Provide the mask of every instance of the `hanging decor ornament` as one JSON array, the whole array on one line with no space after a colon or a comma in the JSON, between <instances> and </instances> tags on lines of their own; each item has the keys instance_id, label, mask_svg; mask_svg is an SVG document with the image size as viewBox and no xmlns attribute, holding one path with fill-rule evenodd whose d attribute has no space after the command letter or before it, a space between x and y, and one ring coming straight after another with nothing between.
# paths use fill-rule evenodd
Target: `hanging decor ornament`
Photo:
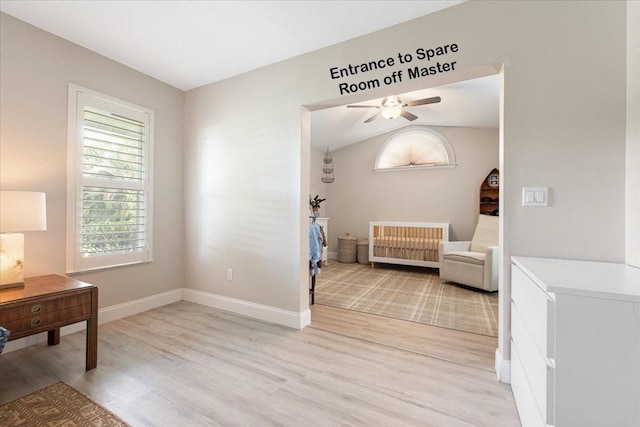
<instances>
[{"instance_id":1,"label":"hanging decor ornament","mask_svg":"<svg viewBox=\"0 0 640 427\"><path fill-rule=\"evenodd\" d=\"M334 181L333 168L333 164L331 155L329 151L329 147L327 146L326 154L325 155L324 160L323 175L321 179L322 183L333 183Z\"/></svg>"}]
</instances>

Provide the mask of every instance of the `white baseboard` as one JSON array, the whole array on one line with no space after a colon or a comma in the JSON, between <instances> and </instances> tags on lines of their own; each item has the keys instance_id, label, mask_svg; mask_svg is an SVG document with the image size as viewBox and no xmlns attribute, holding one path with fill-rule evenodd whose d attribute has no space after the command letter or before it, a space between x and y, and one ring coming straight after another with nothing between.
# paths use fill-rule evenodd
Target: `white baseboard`
<instances>
[{"instance_id":1,"label":"white baseboard","mask_svg":"<svg viewBox=\"0 0 640 427\"><path fill-rule=\"evenodd\" d=\"M182 288L162 293L112 306L99 310L99 324L105 323L126 317L146 311L176 302L181 301L183 289Z\"/></svg>"},{"instance_id":2,"label":"white baseboard","mask_svg":"<svg viewBox=\"0 0 640 427\"><path fill-rule=\"evenodd\" d=\"M495 354L495 367L497 376L499 381L501 382L510 384L511 371L511 367L510 360L504 360L500 349L496 349Z\"/></svg>"},{"instance_id":3,"label":"white baseboard","mask_svg":"<svg viewBox=\"0 0 640 427\"><path fill-rule=\"evenodd\" d=\"M182 300L182 289L174 290L139 299L116 305L100 309L98 313L98 325L136 314L175 302ZM3 351L3 353L14 351L20 349L36 344L47 341L47 332L38 334L7 342ZM70 325L61 328L60 335L62 336L81 331L86 329L86 322L83 321Z\"/></svg>"},{"instance_id":4,"label":"white baseboard","mask_svg":"<svg viewBox=\"0 0 640 427\"><path fill-rule=\"evenodd\" d=\"M338 252L328 252L327 254L327 258L331 260L337 260L338 258Z\"/></svg>"},{"instance_id":5,"label":"white baseboard","mask_svg":"<svg viewBox=\"0 0 640 427\"><path fill-rule=\"evenodd\" d=\"M237 299L227 297L191 289L183 288L183 299L186 301L220 309L264 321L297 329L302 329L311 323L311 314L308 308L299 313Z\"/></svg>"},{"instance_id":6,"label":"white baseboard","mask_svg":"<svg viewBox=\"0 0 640 427\"><path fill-rule=\"evenodd\" d=\"M101 324L126 317L159 307L182 300L188 301L224 310L269 322L297 329L301 329L311 324L311 314L308 308L299 313L254 303L189 289L177 289L159 294L100 309L98 315L98 323ZM10 341L6 343L3 354L47 341L47 333L38 334ZM81 331L86 329L86 322L79 322L72 325L62 327L60 332L61 336Z\"/></svg>"}]
</instances>

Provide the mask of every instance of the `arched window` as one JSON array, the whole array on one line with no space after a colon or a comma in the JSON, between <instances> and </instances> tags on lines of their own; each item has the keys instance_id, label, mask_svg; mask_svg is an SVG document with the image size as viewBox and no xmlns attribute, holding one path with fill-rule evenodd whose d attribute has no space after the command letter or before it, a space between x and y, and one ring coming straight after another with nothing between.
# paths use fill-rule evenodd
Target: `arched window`
<instances>
[{"instance_id":1,"label":"arched window","mask_svg":"<svg viewBox=\"0 0 640 427\"><path fill-rule=\"evenodd\" d=\"M456 167L455 156L452 147L444 137L437 132L425 129L414 129L397 134L391 137L380 149L377 156L374 169L376 171L393 170L402 170L418 168Z\"/></svg>"}]
</instances>

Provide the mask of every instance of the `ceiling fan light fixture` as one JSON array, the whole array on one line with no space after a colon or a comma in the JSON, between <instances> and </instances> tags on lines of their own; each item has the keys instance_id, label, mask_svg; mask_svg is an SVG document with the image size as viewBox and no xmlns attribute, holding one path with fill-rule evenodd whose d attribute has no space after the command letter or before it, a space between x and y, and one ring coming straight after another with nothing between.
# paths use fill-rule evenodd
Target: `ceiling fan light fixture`
<instances>
[{"instance_id":1,"label":"ceiling fan light fixture","mask_svg":"<svg viewBox=\"0 0 640 427\"><path fill-rule=\"evenodd\" d=\"M402 113L402 109L401 106L390 106L388 107L384 107L381 112L381 114L384 118L389 119L394 119L398 117Z\"/></svg>"},{"instance_id":2,"label":"ceiling fan light fixture","mask_svg":"<svg viewBox=\"0 0 640 427\"><path fill-rule=\"evenodd\" d=\"M418 119L418 116L408 111L404 110L404 107L410 107L428 104L437 103L442 100L439 96L428 98L411 101L403 104L398 96L390 96L382 99L381 105L347 105L348 108L375 108L379 110L378 112L363 122L365 123L369 123L381 116L390 120L401 116L407 120L412 121Z\"/></svg>"}]
</instances>

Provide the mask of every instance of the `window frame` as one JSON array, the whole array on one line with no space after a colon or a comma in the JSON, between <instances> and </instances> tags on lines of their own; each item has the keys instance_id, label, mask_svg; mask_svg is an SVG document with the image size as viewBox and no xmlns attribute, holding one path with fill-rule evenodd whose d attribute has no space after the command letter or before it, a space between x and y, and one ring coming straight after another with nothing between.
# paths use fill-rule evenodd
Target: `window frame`
<instances>
[{"instance_id":1,"label":"window frame","mask_svg":"<svg viewBox=\"0 0 640 427\"><path fill-rule=\"evenodd\" d=\"M69 82L68 93L67 167L67 234L66 273L76 273L153 261L153 163L154 135L154 111L74 84ZM145 231L143 249L132 252L91 256L82 256L82 199L84 186L96 186L96 184L107 188L128 189L135 187L142 190L144 195L144 226ZM144 142L146 146L143 152L143 183L136 186L127 181L110 181L83 176L83 148L84 110L85 106L96 108L107 112L143 122L146 130ZM108 182L113 185L105 186Z\"/></svg>"},{"instance_id":2,"label":"window frame","mask_svg":"<svg viewBox=\"0 0 640 427\"><path fill-rule=\"evenodd\" d=\"M455 155L453 148L446 138L439 133L433 130L425 128L412 127L410 128L406 128L401 131L390 136L384 144L379 149L375 160L373 172L380 172L403 171L412 170L436 169L445 168L453 168L457 166ZM427 134L441 144L447 153L448 163L442 164L429 164L406 166L383 167L379 167L381 159L389 145L393 143L395 140L408 133L422 133Z\"/></svg>"}]
</instances>

